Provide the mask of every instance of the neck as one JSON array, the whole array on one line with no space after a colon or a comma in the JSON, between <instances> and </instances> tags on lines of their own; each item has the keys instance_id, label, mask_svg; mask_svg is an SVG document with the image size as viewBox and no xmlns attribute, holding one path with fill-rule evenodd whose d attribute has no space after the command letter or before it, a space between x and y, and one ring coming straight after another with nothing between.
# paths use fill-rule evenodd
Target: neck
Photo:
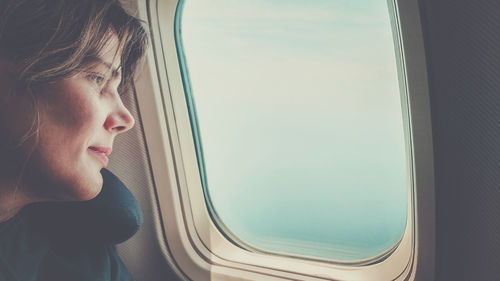
<instances>
[{"instance_id":1,"label":"neck","mask_svg":"<svg viewBox=\"0 0 500 281\"><path fill-rule=\"evenodd\" d=\"M16 188L16 185L12 185L4 184L0 182L0 223L8 220L16 215L23 207L32 202L24 193L20 191L20 188Z\"/></svg>"},{"instance_id":2,"label":"neck","mask_svg":"<svg viewBox=\"0 0 500 281\"><path fill-rule=\"evenodd\" d=\"M16 147L6 138L2 136L0 139L0 222L6 221L14 216L25 206L35 201L33 196L27 190L26 185L23 180L23 172L25 168L27 156L25 154L21 149ZM0 125L0 129L3 129L1 123Z\"/></svg>"}]
</instances>

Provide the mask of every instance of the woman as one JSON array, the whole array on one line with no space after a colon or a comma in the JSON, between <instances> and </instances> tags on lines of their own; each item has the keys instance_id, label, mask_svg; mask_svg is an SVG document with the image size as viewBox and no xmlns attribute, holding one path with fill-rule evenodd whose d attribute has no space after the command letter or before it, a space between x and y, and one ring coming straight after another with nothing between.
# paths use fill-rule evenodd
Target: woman
<instances>
[{"instance_id":1,"label":"woman","mask_svg":"<svg viewBox=\"0 0 500 281\"><path fill-rule=\"evenodd\" d=\"M53 222L59 213L80 214L86 210L95 213L100 204L78 205L78 203L64 204L51 210L54 216L43 215L52 213L43 207L30 212L29 209L41 202L86 201L98 196L103 185L101 170L106 167L115 137L133 127L134 119L124 106L119 95L129 91L137 62L143 54L146 45L146 35L138 20L127 14L116 0L2 0L0 4L0 280L132 280L110 243L87 243L84 247L77 246L87 237L74 238L54 235L61 231L43 231L40 227L40 215L45 225L58 225ZM117 193L110 197L131 196L121 189L111 191ZM71 204L77 205L78 211L73 211ZM102 174L113 180L108 171ZM80 222L73 222L76 229ZM62 240L76 243L62 243Z\"/></svg>"}]
</instances>

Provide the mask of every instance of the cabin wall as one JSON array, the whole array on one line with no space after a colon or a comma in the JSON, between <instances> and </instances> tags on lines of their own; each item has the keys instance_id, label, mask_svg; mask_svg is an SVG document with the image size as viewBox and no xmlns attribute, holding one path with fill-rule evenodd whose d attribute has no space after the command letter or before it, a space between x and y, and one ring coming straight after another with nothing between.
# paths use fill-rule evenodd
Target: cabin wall
<instances>
[{"instance_id":1,"label":"cabin wall","mask_svg":"<svg viewBox=\"0 0 500 281\"><path fill-rule=\"evenodd\" d=\"M499 280L500 272L500 16L500 2L496 0L420 0L427 57L435 156L436 201L436 280Z\"/></svg>"}]
</instances>

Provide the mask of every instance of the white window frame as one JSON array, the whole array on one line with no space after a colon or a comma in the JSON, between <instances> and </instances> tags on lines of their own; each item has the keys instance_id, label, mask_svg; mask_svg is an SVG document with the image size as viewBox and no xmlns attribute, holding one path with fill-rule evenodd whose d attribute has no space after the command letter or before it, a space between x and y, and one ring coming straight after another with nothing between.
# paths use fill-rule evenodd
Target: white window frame
<instances>
[{"instance_id":1,"label":"white window frame","mask_svg":"<svg viewBox=\"0 0 500 281\"><path fill-rule=\"evenodd\" d=\"M433 156L429 98L426 68L419 9L417 0L388 0L394 34L399 34L395 40L403 111L411 113L404 116L404 123L410 127L405 137L411 149L407 151L411 161L408 165L408 174L412 175L408 185L409 192L407 226L399 244L393 249L372 260L361 263L328 262L297 257L247 251L233 244L222 235L212 221L205 202L184 88L175 36L176 12L178 0L148 0L139 3L139 17L148 22L152 46L147 52L145 66L136 84L137 96L152 168L152 172L158 199L163 232L158 234L166 258L182 279L189 280L329 280L432 280L434 275L434 189Z\"/></svg>"}]
</instances>

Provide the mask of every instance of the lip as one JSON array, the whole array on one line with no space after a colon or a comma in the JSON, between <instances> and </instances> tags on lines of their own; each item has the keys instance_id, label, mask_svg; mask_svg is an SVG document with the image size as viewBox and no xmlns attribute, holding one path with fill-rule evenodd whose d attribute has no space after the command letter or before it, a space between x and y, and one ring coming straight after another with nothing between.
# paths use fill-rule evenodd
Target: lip
<instances>
[{"instance_id":1,"label":"lip","mask_svg":"<svg viewBox=\"0 0 500 281\"><path fill-rule=\"evenodd\" d=\"M104 168L107 167L109 160L108 156L111 154L112 150L111 148L101 147L96 146L92 146L88 148L88 151L93 155L102 163Z\"/></svg>"}]
</instances>

